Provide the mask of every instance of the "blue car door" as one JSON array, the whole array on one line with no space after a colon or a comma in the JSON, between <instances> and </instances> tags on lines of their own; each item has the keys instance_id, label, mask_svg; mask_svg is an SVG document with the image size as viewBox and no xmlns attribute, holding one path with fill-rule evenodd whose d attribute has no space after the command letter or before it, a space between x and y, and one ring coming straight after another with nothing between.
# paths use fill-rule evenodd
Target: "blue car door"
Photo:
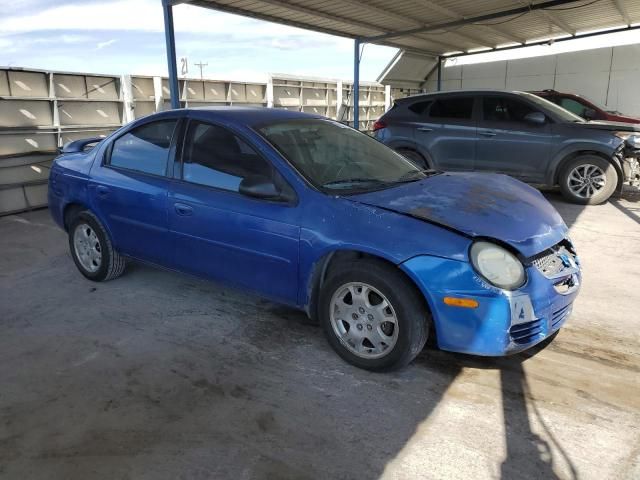
<instances>
[{"instance_id":1,"label":"blue car door","mask_svg":"<svg viewBox=\"0 0 640 480\"><path fill-rule=\"evenodd\" d=\"M273 165L237 134L225 127L190 119L185 135L180 164L176 164L175 178L170 187L169 196L169 227L174 240L175 264L180 269L244 287L287 303L296 304L298 283L298 258L299 240L298 209L290 203L254 198L239 193L240 181L249 176L282 180Z\"/></svg>"},{"instance_id":2,"label":"blue car door","mask_svg":"<svg viewBox=\"0 0 640 480\"><path fill-rule=\"evenodd\" d=\"M88 186L93 209L105 222L117 250L124 254L155 263L167 265L170 259L170 237L168 232L167 201L169 179L166 174L172 151L172 143L178 119L172 118L145 123L126 132L107 145L105 151L94 164Z\"/></svg>"}]
</instances>

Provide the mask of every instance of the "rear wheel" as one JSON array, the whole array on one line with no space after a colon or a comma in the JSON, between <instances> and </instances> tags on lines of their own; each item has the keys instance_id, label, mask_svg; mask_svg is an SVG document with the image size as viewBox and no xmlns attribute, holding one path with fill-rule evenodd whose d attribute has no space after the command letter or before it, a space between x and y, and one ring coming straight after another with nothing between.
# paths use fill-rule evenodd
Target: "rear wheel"
<instances>
[{"instance_id":1,"label":"rear wheel","mask_svg":"<svg viewBox=\"0 0 640 480\"><path fill-rule=\"evenodd\" d=\"M413 285L396 268L375 260L362 260L341 265L330 276L320 292L320 321L330 344L339 355L349 363L368 370L379 371L398 369L412 361L425 345L429 330L429 317L422 298Z\"/></svg>"},{"instance_id":2,"label":"rear wheel","mask_svg":"<svg viewBox=\"0 0 640 480\"><path fill-rule=\"evenodd\" d=\"M400 148L395 151L400 154L415 164L420 168L427 169L428 165L425 158L418 152L414 150L408 149Z\"/></svg>"},{"instance_id":3,"label":"rear wheel","mask_svg":"<svg viewBox=\"0 0 640 480\"><path fill-rule=\"evenodd\" d=\"M69 228L69 245L74 262L82 274L87 278L94 281L106 281L120 276L123 272L126 265L125 258L115 251L105 229L95 215L89 211L81 211L71 220Z\"/></svg>"},{"instance_id":4,"label":"rear wheel","mask_svg":"<svg viewBox=\"0 0 640 480\"><path fill-rule=\"evenodd\" d=\"M596 155L581 155L570 161L561 169L559 181L561 192L565 198L573 203L582 204L599 204L605 202L615 191L618 181L618 175L614 166L607 160Z\"/></svg>"}]
</instances>

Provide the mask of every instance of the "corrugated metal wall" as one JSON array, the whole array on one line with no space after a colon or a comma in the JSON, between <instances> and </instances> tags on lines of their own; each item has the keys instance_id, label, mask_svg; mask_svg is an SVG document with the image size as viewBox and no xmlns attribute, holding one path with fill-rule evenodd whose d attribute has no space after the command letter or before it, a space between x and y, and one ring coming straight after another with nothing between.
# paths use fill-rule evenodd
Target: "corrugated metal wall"
<instances>
[{"instance_id":1,"label":"corrugated metal wall","mask_svg":"<svg viewBox=\"0 0 640 480\"><path fill-rule=\"evenodd\" d=\"M444 90L475 88L495 88L517 90L533 90L554 89L560 91L581 94L612 109L631 115L640 115L640 45L626 45L522 59L455 66L444 68L442 86ZM426 84L427 90L432 91L436 89L436 77L432 74Z\"/></svg>"},{"instance_id":2,"label":"corrugated metal wall","mask_svg":"<svg viewBox=\"0 0 640 480\"><path fill-rule=\"evenodd\" d=\"M120 86L122 82L118 77L11 69L0 69L0 214L18 211L46 204L47 181L50 165L58 147L66 142L83 137L105 135L123 123L123 105Z\"/></svg>"}]
</instances>

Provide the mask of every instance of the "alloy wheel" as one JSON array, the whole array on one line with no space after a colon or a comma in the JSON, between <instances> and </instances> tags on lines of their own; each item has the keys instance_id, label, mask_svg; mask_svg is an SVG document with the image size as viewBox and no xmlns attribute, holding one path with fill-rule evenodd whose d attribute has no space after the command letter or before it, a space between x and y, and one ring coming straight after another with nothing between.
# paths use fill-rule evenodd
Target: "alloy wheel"
<instances>
[{"instance_id":1,"label":"alloy wheel","mask_svg":"<svg viewBox=\"0 0 640 480\"><path fill-rule=\"evenodd\" d=\"M82 267L89 272L94 273L100 268L102 260L102 247L94 229L85 222L76 226L73 238L75 254Z\"/></svg>"},{"instance_id":2,"label":"alloy wheel","mask_svg":"<svg viewBox=\"0 0 640 480\"><path fill-rule=\"evenodd\" d=\"M370 285L363 283L350 282L338 288L331 298L330 311L330 321L335 334L343 345L351 352L360 357L368 359L380 358L392 350L398 339L398 323L396 314L389 300L378 290Z\"/></svg>"},{"instance_id":3,"label":"alloy wheel","mask_svg":"<svg viewBox=\"0 0 640 480\"><path fill-rule=\"evenodd\" d=\"M607 181L605 172L598 166L590 164L577 165L569 174L568 179L568 186L572 193L581 198L590 198L597 194L602 189L605 187Z\"/></svg>"}]
</instances>

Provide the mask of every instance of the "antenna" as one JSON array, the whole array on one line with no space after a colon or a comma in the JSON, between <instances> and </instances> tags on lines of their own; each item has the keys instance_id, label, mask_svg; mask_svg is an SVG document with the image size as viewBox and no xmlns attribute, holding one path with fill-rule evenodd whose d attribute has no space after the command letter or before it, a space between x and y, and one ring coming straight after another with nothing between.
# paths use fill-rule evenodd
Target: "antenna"
<instances>
[{"instance_id":1,"label":"antenna","mask_svg":"<svg viewBox=\"0 0 640 480\"><path fill-rule=\"evenodd\" d=\"M200 75L201 81L203 78L203 68L209 65L207 64L209 63L202 63L202 61L198 62L200 63L194 63L195 66L199 67L200 71Z\"/></svg>"}]
</instances>

